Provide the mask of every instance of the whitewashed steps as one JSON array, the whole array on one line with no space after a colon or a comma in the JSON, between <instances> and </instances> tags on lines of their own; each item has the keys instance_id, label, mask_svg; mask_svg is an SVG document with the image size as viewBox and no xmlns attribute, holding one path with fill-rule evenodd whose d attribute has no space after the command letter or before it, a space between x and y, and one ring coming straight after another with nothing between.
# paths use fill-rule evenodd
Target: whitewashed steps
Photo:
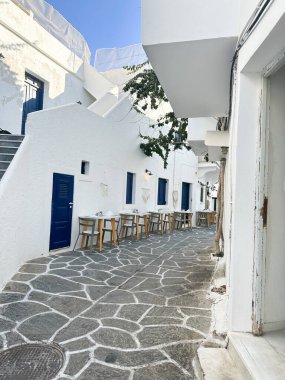
<instances>
[{"instance_id":1,"label":"whitewashed steps","mask_svg":"<svg viewBox=\"0 0 285 380\"><path fill-rule=\"evenodd\" d=\"M250 379L257 380L285 380L285 360L268 342L264 337L256 337L251 334L241 333L229 333L229 353L242 375L244 380Z\"/></svg>"},{"instance_id":2,"label":"whitewashed steps","mask_svg":"<svg viewBox=\"0 0 285 380\"><path fill-rule=\"evenodd\" d=\"M20 135L10 135L0 134L0 180L1 180L14 157L18 149L24 138L24 136Z\"/></svg>"},{"instance_id":3,"label":"whitewashed steps","mask_svg":"<svg viewBox=\"0 0 285 380\"><path fill-rule=\"evenodd\" d=\"M200 347L198 350L196 359L195 364L195 368L196 376L198 380L244 380L244 378L239 374L238 370L229 354L228 350L224 348L214 348Z\"/></svg>"}]
</instances>

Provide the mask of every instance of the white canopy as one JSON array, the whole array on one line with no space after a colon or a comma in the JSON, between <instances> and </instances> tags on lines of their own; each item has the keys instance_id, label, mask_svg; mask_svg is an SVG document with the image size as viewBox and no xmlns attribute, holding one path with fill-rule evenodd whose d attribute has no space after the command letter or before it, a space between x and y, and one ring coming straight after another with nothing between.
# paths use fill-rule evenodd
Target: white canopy
<instances>
[{"instance_id":1,"label":"white canopy","mask_svg":"<svg viewBox=\"0 0 285 380\"><path fill-rule=\"evenodd\" d=\"M109 48L97 49L95 57L95 68L100 72L108 71L121 68L125 66L131 66L140 64L146 62L148 59L144 50L141 44L137 44L119 48Z\"/></svg>"},{"instance_id":2,"label":"white canopy","mask_svg":"<svg viewBox=\"0 0 285 380\"><path fill-rule=\"evenodd\" d=\"M51 34L57 39L64 45L78 56L84 60L90 62L90 58L91 54L87 43L84 38L60 13L44 0L13 0L21 6L27 10L32 12L35 20L47 31Z\"/></svg>"}]
</instances>

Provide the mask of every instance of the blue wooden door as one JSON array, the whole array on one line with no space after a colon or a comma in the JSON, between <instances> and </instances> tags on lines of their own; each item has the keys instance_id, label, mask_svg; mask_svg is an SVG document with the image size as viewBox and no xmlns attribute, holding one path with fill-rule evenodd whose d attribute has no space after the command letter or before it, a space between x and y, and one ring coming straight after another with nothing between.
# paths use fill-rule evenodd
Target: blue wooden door
<instances>
[{"instance_id":1,"label":"blue wooden door","mask_svg":"<svg viewBox=\"0 0 285 380\"><path fill-rule=\"evenodd\" d=\"M74 182L74 177L69 175L54 173L53 176L52 208L51 215L50 247L50 250L58 249L70 246L71 240L72 218L73 204Z\"/></svg>"},{"instance_id":2,"label":"blue wooden door","mask_svg":"<svg viewBox=\"0 0 285 380\"><path fill-rule=\"evenodd\" d=\"M134 174L129 172L127 172L127 177L126 194L126 204L133 204L133 182Z\"/></svg>"},{"instance_id":3,"label":"blue wooden door","mask_svg":"<svg viewBox=\"0 0 285 380\"><path fill-rule=\"evenodd\" d=\"M44 86L43 82L39 80L31 75L26 73L25 75L24 94L23 112L22 119L22 125L21 132L24 136L25 132L25 126L28 114L32 112L38 111L43 109L43 96Z\"/></svg>"},{"instance_id":4,"label":"blue wooden door","mask_svg":"<svg viewBox=\"0 0 285 380\"><path fill-rule=\"evenodd\" d=\"M167 204L166 197L166 192L167 180L162 178L158 178L158 195L157 204L160 205L165 205Z\"/></svg>"},{"instance_id":5,"label":"blue wooden door","mask_svg":"<svg viewBox=\"0 0 285 380\"><path fill-rule=\"evenodd\" d=\"M181 210L189 210L190 206L190 183L182 182L182 189L181 206Z\"/></svg>"}]
</instances>

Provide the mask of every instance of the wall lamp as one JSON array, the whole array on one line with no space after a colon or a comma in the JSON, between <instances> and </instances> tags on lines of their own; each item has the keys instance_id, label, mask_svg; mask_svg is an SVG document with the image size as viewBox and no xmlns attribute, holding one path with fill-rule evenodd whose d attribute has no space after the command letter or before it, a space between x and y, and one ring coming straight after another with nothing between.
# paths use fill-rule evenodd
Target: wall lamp
<instances>
[{"instance_id":1,"label":"wall lamp","mask_svg":"<svg viewBox=\"0 0 285 380\"><path fill-rule=\"evenodd\" d=\"M145 172L147 175L152 176L153 174L150 170L146 169Z\"/></svg>"}]
</instances>

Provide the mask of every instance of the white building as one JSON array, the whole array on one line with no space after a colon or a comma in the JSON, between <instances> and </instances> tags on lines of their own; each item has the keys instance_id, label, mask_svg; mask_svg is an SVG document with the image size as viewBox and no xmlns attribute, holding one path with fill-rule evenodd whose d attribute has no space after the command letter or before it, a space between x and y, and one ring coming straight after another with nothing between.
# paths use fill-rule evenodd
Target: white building
<instances>
[{"instance_id":1,"label":"white building","mask_svg":"<svg viewBox=\"0 0 285 380\"><path fill-rule=\"evenodd\" d=\"M51 249L72 249L78 232L78 216L111 210L115 212L128 209L151 210L160 208L181 209L182 189L184 183L189 186L188 205L194 213L196 208L195 200L198 182L197 159L192 152L181 151L171 154L167 170L163 170L163 162L159 157L147 158L140 149L139 130L146 133L151 120L130 110L132 106L127 95L120 93L118 84L110 72L102 76L90 65L85 40L56 13L56 18L72 34L60 41L55 29L36 6L37 1L7 0L0 5L0 128L10 131L13 135L7 136L0 135L0 252L0 288L4 285L21 264L30 259L43 255L48 255ZM65 195L65 214L64 237L51 234L52 227L58 222L54 207L59 193ZM163 202L158 200L158 187L159 179L167 180ZM126 192L127 176L132 180L131 195ZM147 175L146 170L154 175ZM33 5L32 11L27 7Z\"/></svg>"},{"instance_id":2,"label":"white building","mask_svg":"<svg viewBox=\"0 0 285 380\"><path fill-rule=\"evenodd\" d=\"M216 148L229 146L228 152L219 148L221 158L226 159L226 176L224 228L228 306L227 310L230 354L239 366L242 378L267 379L285 379L285 303L284 299L285 287L285 254L284 190L285 168L284 164L285 102L285 4L284 0L206 0L202 2L197 0L181 0L177 2L170 0L143 0L143 46L178 117L221 117L230 114L229 131L224 133L215 132L205 137L206 144ZM214 357L228 357L218 350Z\"/></svg>"}]
</instances>

